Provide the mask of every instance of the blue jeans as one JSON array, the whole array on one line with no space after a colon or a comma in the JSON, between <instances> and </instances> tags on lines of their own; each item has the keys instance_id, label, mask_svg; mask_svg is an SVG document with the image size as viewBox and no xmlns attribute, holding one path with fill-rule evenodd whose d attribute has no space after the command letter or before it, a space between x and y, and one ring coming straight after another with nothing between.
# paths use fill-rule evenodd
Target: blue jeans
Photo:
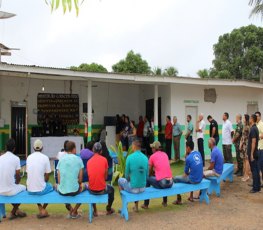
<instances>
[{"instance_id":1,"label":"blue jeans","mask_svg":"<svg viewBox=\"0 0 263 230\"><path fill-rule=\"evenodd\" d=\"M47 181L46 186L47 187L43 188L45 189L39 192L32 192L28 191L29 194L32 195L44 195L53 191L53 186L49 183Z\"/></svg>"},{"instance_id":2,"label":"blue jeans","mask_svg":"<svg viewBox=\"0 0 263 230\"><path fill-rule=\"evenodd\" d=\"M144 192L145 188L146 187L140 188L132 188L130 184L130 182L126 181L128 180L124 178L120 178L118 181L118 185L124 190L130 193L132 193L136 194Z\"/></svg>"},{"instance_id":3,"label":"blue jeans","mask_svg":"<svg viewBox=\"0 0 263 230\"><path fill-rule=\"evenodd\" d=\"M154 188L161 189L171 188L173 185L173 180L171 179L172 180L163 179L159 181L156 180L156 177L152 176L147 179L147 184L146 186L148 187L153 186ZM150 201L151 200L145 200L144 203L145 206L148 206ZM163 197L163 203L167 203L167 197Z\"/></svg>"},{"instance_id":4,"label":"blue jeans","mask_svg":"<svg viewBox=\"0 0 263 230\"><path fill-rule=\"evenodd\" d=\"M187 183L191 184L192 183L189 178L189 176L185 177L181 176L177 176L173 178L174 183Z\"/></svg>"},{"instance_id":5,"label":"blue jeans","mask_svg":"<svg viewBox=\"0 0 263 230\"><path fill-rule=\"evenodd\" d=\"M111 185L107 185L105 189L106 190L98 191L94 191L89 189L87 184L86 187L87 189L91 194L96 195L108 194L108 205L106 206L106 210L109 211L110 211L114 200L114 189Z\"/></svg>"},{"instance_id":6,"label":"blue jeans","mask_svg":"<svg viewBox=\"0 0 263 230\"><path fill-rule=\"evenodd\" d=\"M257 160L251 161L249 160L251 170L252 174L253 184L253 190L256 191L260 191L261 189L260 173L258 165L258 161Z\"/></svg>"}]
</instances>

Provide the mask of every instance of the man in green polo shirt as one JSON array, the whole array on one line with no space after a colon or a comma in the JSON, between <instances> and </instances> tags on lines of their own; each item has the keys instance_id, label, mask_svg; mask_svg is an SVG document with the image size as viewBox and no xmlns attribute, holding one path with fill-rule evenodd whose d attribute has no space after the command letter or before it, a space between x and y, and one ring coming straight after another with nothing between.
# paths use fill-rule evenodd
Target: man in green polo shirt
<instances>
[{"instance_id":1,"label":"man in green polo shirt","mask_svg":"<svg viewBox=\"0 0 263 230\"><path fill-rule=\"evenodd\" d=\"M148 160L146 156L141 152L141 142L137 140L133 141L132 146L133 153L127 157L126 163L125 174L125 178L120 178L118 182L120 190L124 190L130 193L139 193L144 192L146 186L146 182L148 175ZM134 209L137 213L138 209L138 202L135 202L135 206Z\"/></svg>"}]
</instances>

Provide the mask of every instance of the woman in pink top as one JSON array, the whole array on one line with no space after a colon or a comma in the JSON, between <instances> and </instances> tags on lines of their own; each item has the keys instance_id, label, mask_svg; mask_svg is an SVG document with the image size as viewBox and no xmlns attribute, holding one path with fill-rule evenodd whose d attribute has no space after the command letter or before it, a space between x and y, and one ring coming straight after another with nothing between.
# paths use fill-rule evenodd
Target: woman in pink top
<instances>
[{"instance_id":1,"label":"woman in pink top","mask_svg":"<svg viewBox=\"0 0 263 230\"><path fill-rule=\"evenodd\" d=\"M161 145L159 141L156 141L149 146L153 149L152 150L153 154L151 156L149 160L149 173L150 177L147 180L147 187L153 186L155 188L160 189L171 188L173 185L172 172L170 166L168 157L166 153L159 150ZM149 205L150 200L145 200L143 205L140 207L147 210ZM165 208L167 205L167 197L163 197L163 202L162 204ZM155 171L155 176L154 174Z\"/></svg>"}]
</instances>

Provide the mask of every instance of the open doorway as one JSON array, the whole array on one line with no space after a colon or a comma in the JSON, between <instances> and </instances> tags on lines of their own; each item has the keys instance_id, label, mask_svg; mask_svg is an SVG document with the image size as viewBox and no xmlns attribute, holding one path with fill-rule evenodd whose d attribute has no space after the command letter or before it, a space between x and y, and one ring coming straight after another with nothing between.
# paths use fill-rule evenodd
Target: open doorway
<instances>
[{"instance_id":1,"label":"open doorway","mask_svg":"<svg viewBox=\"0 0 263 230\"><path fill-rule=\"evenodd\" d=\"M149 99L147 100L146 101L146 115L148 119L152 119L154 116L154 99ZM161 110L161 97L159 97L158 100L158 130L160 133L162 129Z\"/></svg>"},{"instance_id":2,"label":"open doorway","mask_svg":"<svg viewBox=\"0 0 263 230\"><path fill-rule=\"evenodd\" d=\"M11 137L15 140L16 144L15 154L23 159L26 159L26 154L27 156L26 149L26 128L27 124L26 123L26 104L22 103L12 103L11 108Z\"/></svg>"}]
</instances>

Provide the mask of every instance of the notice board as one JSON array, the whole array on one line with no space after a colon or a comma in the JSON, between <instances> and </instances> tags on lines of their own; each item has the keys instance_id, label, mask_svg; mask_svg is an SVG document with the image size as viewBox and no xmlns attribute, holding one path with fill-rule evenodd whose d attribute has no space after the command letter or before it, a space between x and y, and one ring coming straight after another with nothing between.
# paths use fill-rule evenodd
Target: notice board
<instances>
[{"instance_id":1,"label":"notice board","mask_svg":"<svg viewBox=\"0 0 263 230\"><path fill-rule=\"evenodd\" d=\"M56 119L57 118L61 121L63 125L75 125L79 124L79 98L78 94L61 94L43 93L39 93L37 97L37 107L38 111L37 116L38 124L42 124L47 116L48 116L51 121Z\"/></svg>"}]
</instances>

